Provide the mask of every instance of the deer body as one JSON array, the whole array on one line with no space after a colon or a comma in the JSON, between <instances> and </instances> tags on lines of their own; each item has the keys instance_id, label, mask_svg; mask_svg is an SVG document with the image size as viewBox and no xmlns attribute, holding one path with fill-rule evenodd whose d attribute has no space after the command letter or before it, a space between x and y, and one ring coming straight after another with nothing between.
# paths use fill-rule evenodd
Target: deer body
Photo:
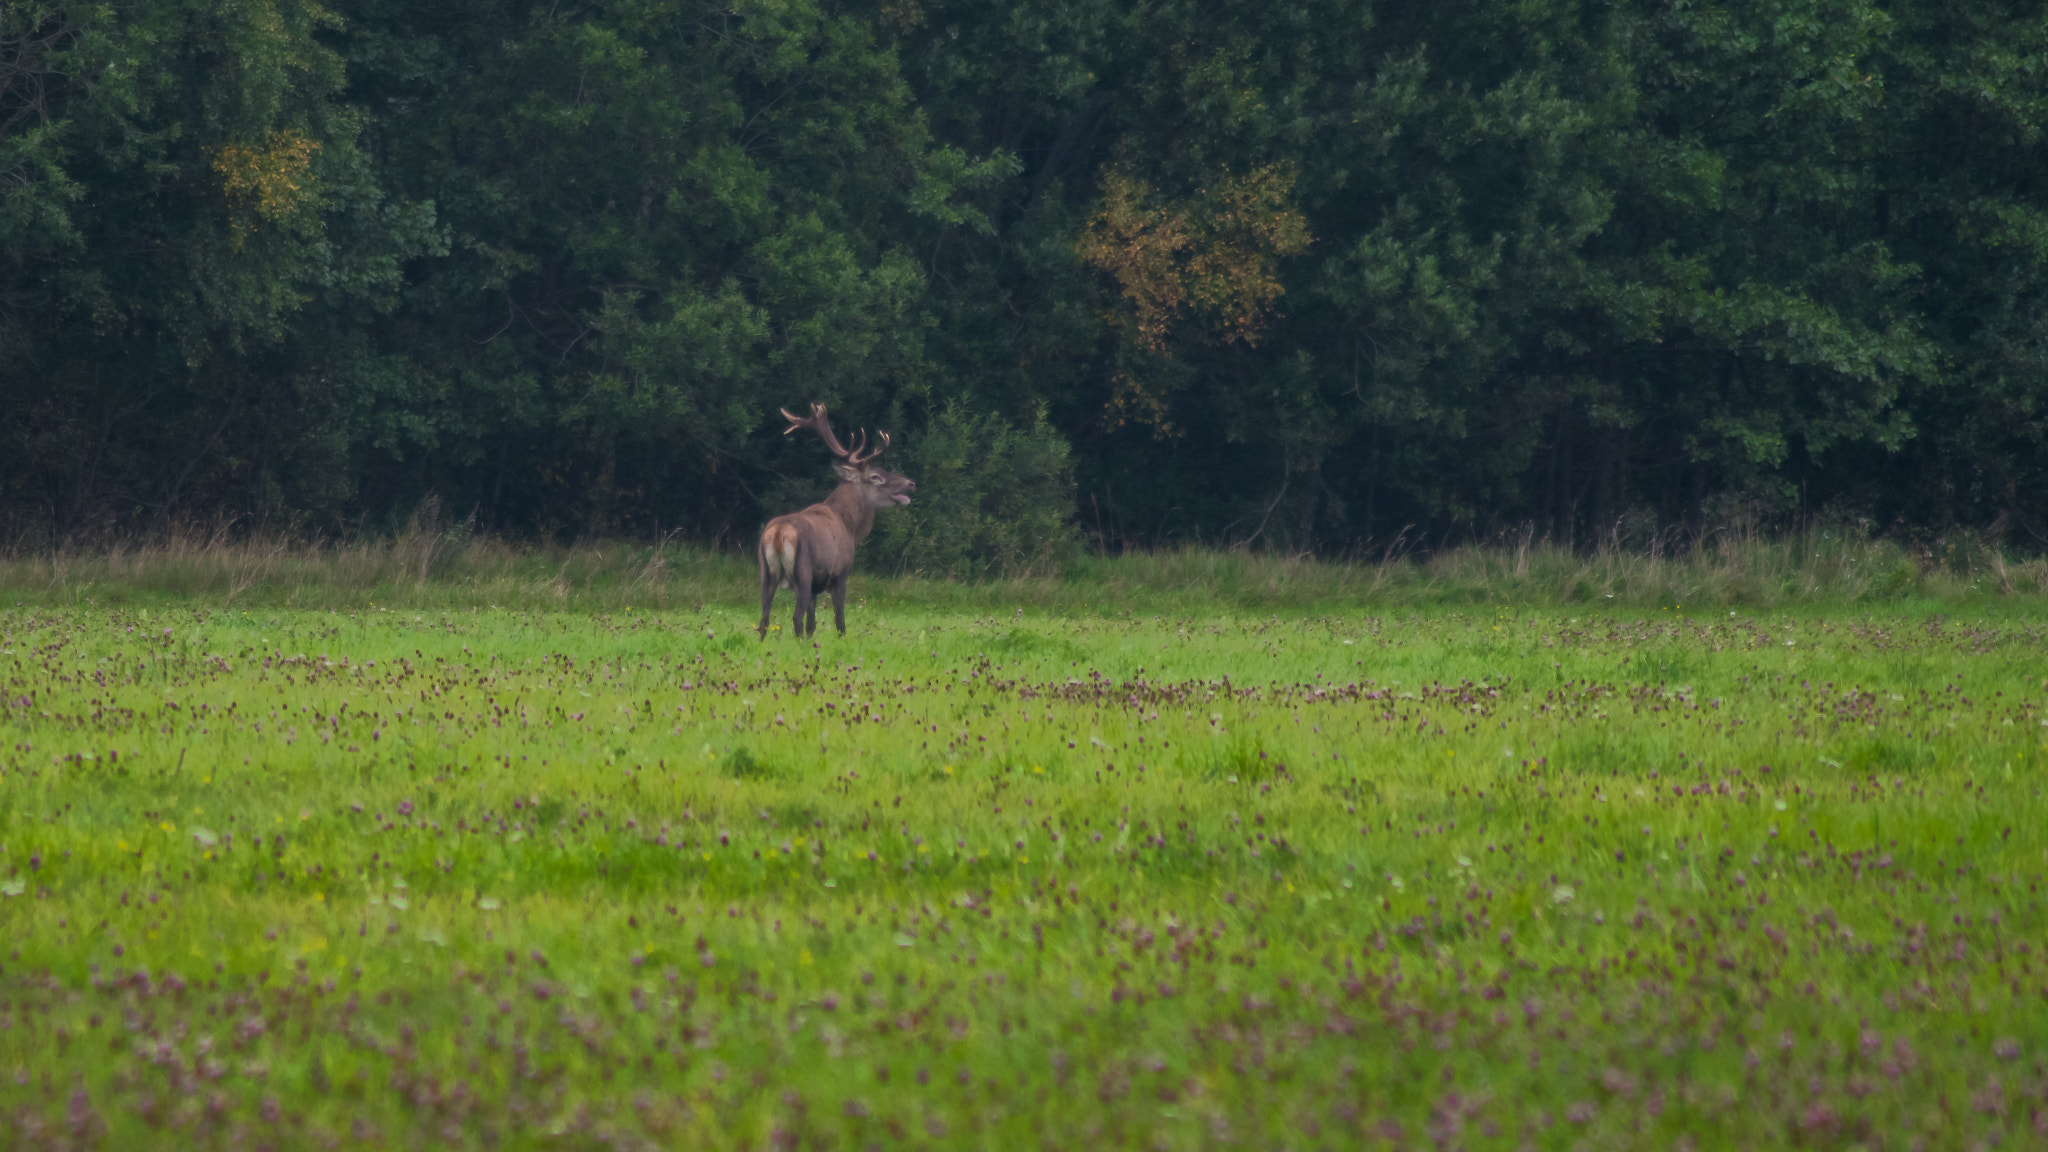
<instances>
[{"instance_id":1,"label":"deer body","mask_svg":"<svg viewBox=\"0 0 2048 1152\"><path fill-rule=\"evenodd\" d=\"M782 410L791 423L785 434L807 426L817 432L830 451L841 458L833 467L841 482L825 500L797 512L776 517L763 529L758 548L761 589L761 617L757 632L765 639L776 590L788 587L795 593L792 633L799 638L815 633L815 596L820 588L829 589L833 599L835 628L845 634L844 605L846 582L857 546L871 531L875 513L880 508L908 504L916 483L905 477L870 466L869 462L888 447L888 434L881 434L881 447L865 454L865 431L852 451L842 447L830 430L824 406L813 403L811 417L800 418Z\"/></svg>"}]
</instances>

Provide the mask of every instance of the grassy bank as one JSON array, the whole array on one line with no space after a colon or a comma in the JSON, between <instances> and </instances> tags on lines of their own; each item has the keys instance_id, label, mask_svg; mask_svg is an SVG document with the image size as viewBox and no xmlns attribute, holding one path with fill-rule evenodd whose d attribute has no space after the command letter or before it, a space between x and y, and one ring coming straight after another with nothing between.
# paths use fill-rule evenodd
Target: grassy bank
<instances>
[{"instance_id":1,"label":"grassy bank","mask_svg":"<svg viewBox=\"0 0 2048 1152\"><path fill-rule=\"evenodd\" d=\"M1949 606L2032 600L2048 595L2048 559L2009 560L1994 549L1959 544L1911 553L1894 542L1828 531L1778 537L1723 536L1677 551L1580 554L1536 544L1467 547L1340 561L1189 549L1082 559L1062 576L967 583L856 567L853 597L883 606L993 612L1023 607L1066 613L1302 611L1497 605L1665 608L1685 605L1777 609L1913 603ZM269 542L178 536L154 544L0 557L0 603L25 606L140 606L202 603L217 608L619 610L748 605L757 597L752 554L626 541L524 548L499 540L415 531L349 542Z\"/></svg>"},{"instance_id":2,"label":"grassy bank","mask_svg":"<svg viewBox=\"0 0 2048 1152\"><path fill-rule=\"evenodd\" d=\"M2037 1138L2048 1018L2048 800L2048 628L2023 616L1582 609L1095 617L935 610L873 598L846 639L755 642L742 606L567 613L132 606L0 611L0 917L0 1112L17 1147L315 1147L346 1140L453 1147L1650 1147L1960 1147Z\"/></svg>"}]
</instances>

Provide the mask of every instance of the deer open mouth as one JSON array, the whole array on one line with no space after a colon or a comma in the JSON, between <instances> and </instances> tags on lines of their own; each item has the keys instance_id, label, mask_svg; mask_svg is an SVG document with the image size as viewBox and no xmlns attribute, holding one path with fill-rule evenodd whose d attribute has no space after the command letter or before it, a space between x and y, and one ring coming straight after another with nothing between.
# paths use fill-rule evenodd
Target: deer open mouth
<instances>
[{"instance_id":1,"label":"deer open mouth","mask_svg":"<svg viewBox=\"0 0 2048 1152\"><path fill-rule=\"evenodd\" d=\"M908 505L911 501L910 497L906 494L897 493L892 496L893 500L899 505Z\"/></svg>"}]
</instances>

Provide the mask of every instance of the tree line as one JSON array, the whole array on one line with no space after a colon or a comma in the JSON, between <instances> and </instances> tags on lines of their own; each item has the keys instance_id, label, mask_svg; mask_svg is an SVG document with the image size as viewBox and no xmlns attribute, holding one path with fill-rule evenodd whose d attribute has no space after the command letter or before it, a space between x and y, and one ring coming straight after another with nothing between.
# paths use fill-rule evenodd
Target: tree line
<instances>
[{"instance_id":1,"label":"tree line","mask_svg":"<svg viewBox=\"0 0 2048 1152\"><path fill-rule=\"evenodd\" d=\"M381 527L428 508L507 536L673 535L733 545L830 482L815 444L782 439L777 406L824 401L841 423L893 431L895 468L919 480L919 502L879 520L876 554L905 567L964 575L1051 565L1078 540L1109 549L1188 541L1329 552L1510 534L1581 548L1795 515L1911 535L1959 527L2024 548L2048 544L2047 19L2040 4L1843 0L1676 4L1663 0L1024 0L997 8L965 2L180 0L100 4L13 0L0 6L0 520L16 545L99 539L191 518L301 533Z\"/></svg>"}]
</instances>

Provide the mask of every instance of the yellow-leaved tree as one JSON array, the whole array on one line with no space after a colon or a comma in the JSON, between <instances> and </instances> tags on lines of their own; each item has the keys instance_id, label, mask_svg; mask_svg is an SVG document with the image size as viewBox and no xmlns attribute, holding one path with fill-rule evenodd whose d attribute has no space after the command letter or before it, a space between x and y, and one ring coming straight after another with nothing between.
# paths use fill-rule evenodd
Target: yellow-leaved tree
<instances>
[{"instance_id":1,"label":"yellow-leaved tree","mask_svg":"<svg viewBox=\"0 0 2048 1152\"><path fill-rule=\"evenodd\" d=\"M1082 260L1116 280L1120 307L1107 317L1134 349L1154 358L1172 359L1176 342L1187 339L1257 346L1284 290L1279 271L1280 259L1305 251L1311 241L1305 218L1292 201L1296 175L1291 165L1269 164L1241 174L1228 174L1185 197L1170 199L1120 165L1104 170L1102 203L1086 222L1076 245ZM1167 410L1164 383L1148 387L1126 367L1117 373L1117 388L1108 406L1113 426L1136 419L1169 436L1178 434Z\"/></svg>"},{"instance_id":2,"label":"yellow-leaved tree","mask_svg":"<svg viewBox=\"0 0 2048 1152\"><path fill-rule=\"evenodd\" d=\"M318 196L313 184L311 166L320 143L292 129L273 130L260 142L227 144L212 150L212 165L220 177L229 205L233 232L238 246L256 231L260 219L302 227L317 226Z\"/></svg>"}]
</instances>

